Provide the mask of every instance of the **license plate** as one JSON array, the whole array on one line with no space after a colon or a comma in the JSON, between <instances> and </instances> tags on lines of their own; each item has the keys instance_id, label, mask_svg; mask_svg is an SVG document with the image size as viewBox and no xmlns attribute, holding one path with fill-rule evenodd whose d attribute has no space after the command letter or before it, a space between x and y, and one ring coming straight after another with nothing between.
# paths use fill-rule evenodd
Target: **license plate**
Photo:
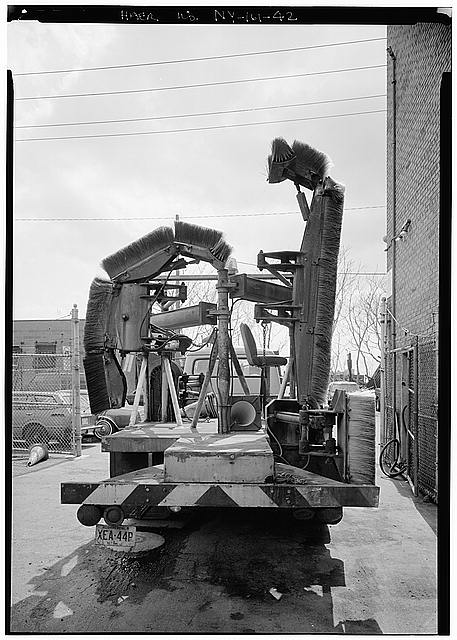
<instances>
[{"instance_id":1,"label":"license plate","mask_svg":"<svg viewBox=\"0 0 457 640\"><path fill-rule=\"evenodd\" d=\"M97 524L95 532L95 543L106 547L124 549L132 549L136 541L136 526L116 525L107 525Z\"/></svg>"}]
</instances>

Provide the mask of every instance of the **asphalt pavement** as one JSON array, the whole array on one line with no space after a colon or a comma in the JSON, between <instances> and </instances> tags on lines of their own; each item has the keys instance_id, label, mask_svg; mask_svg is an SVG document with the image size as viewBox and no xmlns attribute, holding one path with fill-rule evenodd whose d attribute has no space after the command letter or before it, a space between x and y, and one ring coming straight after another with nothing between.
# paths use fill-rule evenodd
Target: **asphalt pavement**
<instances>
[{"instance_id":1,"label":"asphalt pavement","mask_svg":"<svg viewBox=\"0 0 457 640\"><path fill-rule=\"evenodd\" d=\"M406 482L379 476L380 508L345 508L342 522L334 526L312 526L304 522L294 522L278 510L201 510L181 529L160 530L166 544L138 558L108 550L94 545L94 529L78 524L75 505L60 505L60 483L64 481L99 481L109 476L108 453L101 453L99 444L84 445L82 458L59 456L30 468L15 461L13 484L12 578L11 631L21 633L95 633L99 632L200 633L271 633L436 634L436 506L413 498Z\"/></svg>"}]
</instances>

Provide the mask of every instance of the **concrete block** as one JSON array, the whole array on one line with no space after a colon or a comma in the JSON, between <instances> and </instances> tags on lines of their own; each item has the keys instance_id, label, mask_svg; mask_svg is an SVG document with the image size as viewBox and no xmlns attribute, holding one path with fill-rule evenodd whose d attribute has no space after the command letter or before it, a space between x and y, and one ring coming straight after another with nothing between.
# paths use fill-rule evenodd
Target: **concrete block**
<instances>
[{"instance_id":1,"label":"concrete block","mask_svg":"<svg viewBox=\"0 0 457 640\"><path fill-rule=\"evenodd\" d=\"M263 483L268 476L272 476L274 468L273 454L266 437L265 433L239 432L230 434L202 435L181 438L165 450L164 455L165 482Z\"/></svg>"}]
</instances>

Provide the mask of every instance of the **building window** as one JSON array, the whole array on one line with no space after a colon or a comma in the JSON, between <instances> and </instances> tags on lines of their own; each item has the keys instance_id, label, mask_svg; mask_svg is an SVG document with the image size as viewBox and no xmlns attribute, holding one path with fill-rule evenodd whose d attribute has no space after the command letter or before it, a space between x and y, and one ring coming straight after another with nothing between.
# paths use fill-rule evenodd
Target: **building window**
<instances>
[{"instance_id":1,"label":"building window","mask_svg":"<svg viewBox=\"0 0 457 640\"><path fill-rule=\"evenodd\" d=\"M34 369L50 368L56 368L56 342L48 343L40 342L42 343L36 342L35 346Z\"/></svg>"}]
</instances>

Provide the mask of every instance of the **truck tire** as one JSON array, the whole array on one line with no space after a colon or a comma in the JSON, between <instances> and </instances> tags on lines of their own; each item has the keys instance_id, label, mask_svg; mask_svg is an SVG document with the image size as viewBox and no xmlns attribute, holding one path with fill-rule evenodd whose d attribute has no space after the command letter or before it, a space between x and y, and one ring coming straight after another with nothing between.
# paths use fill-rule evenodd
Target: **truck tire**
<instances>
[{"instance_id":1,"label":"truck tire","mask_svg":"<svg viewBox=\"0 0 457 640\"><path fill-rule=\"evenodd\" d=\"M117 431L118 431L117 427L114 422L109 419L105 417L102 417L98 419L94 428L94 435L100 440L104 437L111 435Z\"/></svg>"},{"instance_id":2,"label":"truck tire","mask_svg":"<svg viewBox=\"0 0 457 640\"><path fill-rule=\"evenodd\" d=\"M32 423L25 425L22 431L23 438L28 446L31 446L35 444L44 444L48 445L50 440L50 436L46 428L42 425L38 423Z\"/></svg>"}]
</instances>

